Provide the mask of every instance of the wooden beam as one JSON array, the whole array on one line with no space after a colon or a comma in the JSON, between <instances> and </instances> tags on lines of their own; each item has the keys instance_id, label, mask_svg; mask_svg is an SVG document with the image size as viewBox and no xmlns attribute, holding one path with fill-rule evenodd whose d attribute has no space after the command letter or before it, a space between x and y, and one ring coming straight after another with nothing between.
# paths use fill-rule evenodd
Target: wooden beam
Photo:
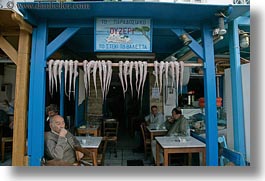
<instances>
[{"instance_id":1,"label":"wooden beam","mask_svg":"<svg viewBox=\"0 0 265 181\"><path fill-rule=\"evenodd\" d=\"M29 33L30 34L32 34L32 26L25 22L22 16L15 12L11 15L11 18L16 22L17 22L21 30L23 30Z\"/></svg>"},{"instance_id":2,"label":"wooden beam","mask_svg":"<svg viewBox=\"0 0 265 181\"><path fill-rule=\"evenodd\" d=\"M24 30L20 30L18 52L17 64L16 77L15 98L14 117L13 142L12 163L13 166L22 166L26 164L25 162L26 148L26 136L27 118L28 96L29 74L29 64L31 45L31 36L29 32Z\"/></svg>"},{"instance_id":3,"label":"wooden beam","mask_svg":"<svg viewBox=\"0 0 265 181\"><path fill-rule=\"evenodd\" d=\"M11 28L13 27L8 27L2 28L1 26L0 34L3 36L19 36L19 29Z\"/></svg>"},{"instance_id":4,"label":"wooden beam","mask_svg":"<svg viewBox=\"0 0 265 181\"><path fill-rule=\"evenodd\" d=\"M1 35L0 36L0 49L2 49L17 66L17 60L18 54L16 49Z\"/></svg>"}]
</instances>

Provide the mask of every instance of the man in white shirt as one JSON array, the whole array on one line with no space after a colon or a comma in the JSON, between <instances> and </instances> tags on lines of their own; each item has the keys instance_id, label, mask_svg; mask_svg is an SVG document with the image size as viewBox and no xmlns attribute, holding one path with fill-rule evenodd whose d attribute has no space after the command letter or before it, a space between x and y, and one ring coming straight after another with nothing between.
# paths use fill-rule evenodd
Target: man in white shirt
<instances>
[{"instance_id":1,"label":"man in white shirt","mask_svg":"<svg viewBox=\"0 0 265 181\"><path fill-rule=\"evenodd\" d=\"M154 105L151 107L151 111L150 115L146 116L145 119L145 120L148 126L150 124L156 126L156 127L160 127L164 122L164 117L162 113L158 112L158 109L156 105Z\"/></svg>"}]
</instances>

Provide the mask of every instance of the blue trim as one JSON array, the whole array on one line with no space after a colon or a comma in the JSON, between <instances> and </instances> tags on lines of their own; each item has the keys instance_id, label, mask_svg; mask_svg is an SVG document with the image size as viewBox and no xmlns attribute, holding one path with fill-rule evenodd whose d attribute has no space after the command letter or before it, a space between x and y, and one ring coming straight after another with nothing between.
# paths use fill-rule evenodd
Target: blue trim
<instances>
[{"instance_id":1,"label":"blue trim","mask_svg":"<svg viewBox=\"0 0 265 181\"><path fill-rule=\"evenodd\" d=\"M223 151L222 156L226 158L230 161L234 163L235 165L240 166L246 166L246 163L243 155L240 153L227 148L223 148ZM195 138L204 143L206 143L206 142L205 138L204 138L196 133L192 132L191 131L191 136Z\"/></svg>"},{"instance_id":2,"label":"blue trim","mask_svg":"<svg viewBox=\"0 0 265 181\"><path fill-rule=\"evenodd\" d=\"M35 31L34 29L33 38L33 43L34 50L32 55L31 66L30 83L29 108L28 132L29 133L28 142L28 146L30 151L29 156L29 166L39 166L44 153L44 117L45 103L46 73L45 69L46 65L46 54L45 56L48 33L46 21L41 20L43 21L39 21L39 25Z\"/></svg>"},{"instance_id":3,"label":"blue trim","mask_svg":"<svg viewBox=\"0 0 265 181\"><path fill-rule=\"evenodd\" d=\"M31 128L33 125L31 124L31 120L33 120L33 111L30 105L34 104L33 103L33 98L35 95L33 94L35 94L33 90L34 86L34 79L31 79L31 77L34 77L35 71L35 67L36 61L32 61L36 54L37 38L37 30L38 29L34 28L32 34L32 45L31 56L30 71L31 69L30 74L29 93L29 97L28 112L28 149L29 163L31 158L32 152L31 145L33 136L32 135Z\"/></svg>"},{"instance_id":4,"label":"blue trim","mask_svg":"<svg viewBox=\"0 0 265 181\"><path fill-rule=\"evenodd\" d=\"M204 138L196 133L195 134L192 130L191 132L191 136L195 138L204 143L206 143L206 142L205 138Z\"/></svg>"},{"instance_id":5,"label":"blue trim","mask_svg":"<svg viewBox=\"0 0 265 181\"><path fill-rule=\"evenodd\" d=\"M64 73L64 68L61 73L61 80L62 84L61 82L60 93L60 114L63 118L64 116L64 107L65 97L64 93L65 89L64 80L65 80Z\"/></svg>"},{"instance_id":6,"label":"blue trim","mask_svg":"<svg viewBox=\"0 0 265 181\"><path fill-rule=\"evenodd\" d=\"M243 154L239 152L237 152L233 150L227 148L223 148L223 152L222 155L230 161L232 162L237 166L246 166L246 164Z\"/></svg>"},{"instance_id":7,"label":"blue trim","mask_svg":"<svg viewBox=\"0 0 265 181\"><path fill-rule=\"evenodd\" d=\"M204 55L202 46L192 37L187 33L186 32L184 29L170 29L178 36L179 36L183 34L186 34L192 41L188 46L194 53L202 59L204 59Z\"/></svg>"},{"instance_id":8,"label":"blue trim","mask_svg":"<svg viewBox=\"0 0 265 181\"><path fill-rule=\"evenodd\" d=\"M68 40L81 28L67 28L51 42L49 44L47 47L46 54L46 58L48 58L58 49Z\"/></svg>"},{"instance_id":9,"label":"blue trim","mask_svg":"<svg viewBox=\"0 0 265 181\"><path fill-rule=\"evenodd\" d=\"M67 20L66 22L64 18L64 21L56 19L53 19L49 22L48 27L51 28L63 28L67 27L76 28L94 28L94 22L87 18L83 19L67 19Z\"/></svg>"},{"instance_id":10,"label":"blue trim","mask_svg":"<svg viewBox=\"0 0 265 181\"><path fill-rule=\"evenodd\" d=\"M213 38L212 34L211 27L207 25L204 25L202 29L203 29L203 35L204 55L205 56L204 63L204 85L205 107L205 118L206 118L205 122L206 128L206 164L209 166L217 166L218 164L218 146L217 139L218 141L217 120L216 95L216 83L215 66L214 53L213 42Z\"/></svg>"},{"instance_id":11,"label":"blue trim","mask_svg":"<svg viewBox=\"0 0 265 181\"><path fill-rule=\"evenodd\" d=\"M245 136L244 115L243 102L242 79L241 73L240 58L239 38L238 33L238 24L236 20L229 23L229 27L228 31L229 35L229 39L230 59L231 77L232 99L233 119L234 141L234 149L239 152L243 154L244 156L246 155Z\"/></svg>"},{"instance_id":12,"label":"blue trim","mask_svg":"<svg viewBox=\"0 0 265 181\"><path fill-rule=\"evenodd\" d=\"M182 94L187 94L188 92L188 86L186 85L184 86L182 86Z\"/></svg>"},{"instance_id":13,"label":"blue trim","mask_svg":"<svg viewBox=\"0 0 265 181\"><path fill-rule=\"evenodd\" d=\"M250 26L250 17L246 17L243 16L239 17L236 19L238 23L239 26Z\"/></svg>"}]
</instances>

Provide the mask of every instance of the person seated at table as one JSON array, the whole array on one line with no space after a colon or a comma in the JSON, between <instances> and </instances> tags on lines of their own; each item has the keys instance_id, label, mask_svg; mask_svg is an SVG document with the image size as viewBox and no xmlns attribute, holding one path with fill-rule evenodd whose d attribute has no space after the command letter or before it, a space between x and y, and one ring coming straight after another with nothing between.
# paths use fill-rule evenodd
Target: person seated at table
<instances>
[{"instance_id":1,"label":"person seated at table","mask_svg":"<svg viewBox=\"0 0 265 181\"><path fill-rule=\"evenodd\" d=\"M3 136L6 137L12 137L13 133L14 119L14 110L13 101L11 102L5 99L2 104L2 107L0 109L0 123L2 123L3 128Z\"/></svg>"},{"instance_id":2,"label":"person seated at table","mask_svg":"<svg viewBox=\"0 0 265 181\"><path fill-rule=\"evenodd\" d=\"M47 160L57 159L65 161L70 163L74 163L76 160L76 153L74 147L76 146L80 146L79 142L70 132L65 129L65 125L64 118L59 115L55 115L51 117L50 116L49 122L50 120L50 125L51 131L45 133L45 156ZM83 154L80 152L78 156L81 158L83 157Z\"/></svg>"},{"instance_id":3,"label":"person seated at table","mask_svg":"<svg viewBox=\"0 0 265 181\"><path fill-rule=\"evenodd\" d=\"M147 117L146 115L145 120L147 125L151 124L157 127L157 126L161 126L164 122L164 117L162 113L158 112L158 107L156 105L152 105L154 106L151 106L151 112Z\"/></svg>"},{"instance_id":4,"label":"person seated at table","mask_svg":"<svg viewBox=\"0 0 265 181\"><path fill-rule=\"evenodd\" d=\"M58 115L59 111L59 110L56 104L50 104L50 105L46 107L46 111L47 119L45 121L45 132L49 131L51 130L49 124L50 124L49 121L50 117L55 116L53 115Z\"/></svg>"},{"instance_id":5,"label":"person seated at table","mask_svg":"<svg viewBox=\"0 0 265 181\"><path fill-rule=\"evenodd\" d=\"M168 130L167 136L176 135L185 136L187 132L188 125L188 121L186 119L182 114L182 112L180 108L174 108L172 111L172 117L165 122L166 129Z\"/></svg>"}]
</instances>

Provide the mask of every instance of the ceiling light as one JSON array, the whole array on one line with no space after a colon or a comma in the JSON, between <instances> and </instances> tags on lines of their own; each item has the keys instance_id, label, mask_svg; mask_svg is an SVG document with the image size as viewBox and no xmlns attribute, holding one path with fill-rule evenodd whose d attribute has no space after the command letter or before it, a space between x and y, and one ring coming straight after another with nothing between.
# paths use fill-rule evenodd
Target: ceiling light
<instances>
[{"instance_id":1,"label":"ceiling light","mask_svg":"<svg viewBox=\"0 0 265 181\"><path fill-rule=\"evenodd\" d=\"M226 34L227 31L226 31L224 23L224 17L219 17L219 28L218 26L219 30L218 34L220 35L222 35Z\"/></svg>"},{"instance_id":2,"label":"ceiling light","mask_svg":"<svg viewBox=\"0 0 265 181\"><path fill-rule=\"evenodd\" d=\"M181 34L179 38L184 42L182 43L186 46L188 46L192 41L188 36L187 34L182 34L182 36Z\"/></svg>"},{"instance_id":3,"label":"ceiling light","mask_svg":"<svg viewBox=\"0 0 265 181\"><path fill-rule=\"evenodd\" d=\"M243 31L240 35L240 39L239 37L240 41L239 39L240 43L240 47L242 48L246 48L249 47L250 43L250 39L248 33L247 33Z\"/></svg>"}]
</instances>

